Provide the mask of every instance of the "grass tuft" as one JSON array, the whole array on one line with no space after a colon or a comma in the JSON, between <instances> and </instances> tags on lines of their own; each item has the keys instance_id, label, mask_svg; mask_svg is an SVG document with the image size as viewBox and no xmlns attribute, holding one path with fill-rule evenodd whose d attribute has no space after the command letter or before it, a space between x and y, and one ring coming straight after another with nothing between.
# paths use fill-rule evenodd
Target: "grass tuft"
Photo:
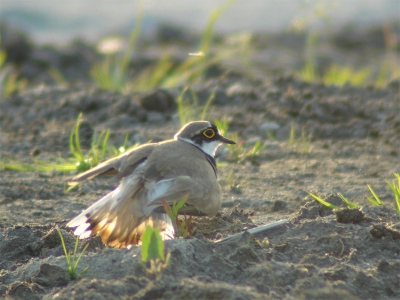
<instances>
[{"instance_id":1,"label":"grass tuft","mask_svg":"<svg viewBox=\"0 0 400 300\"><path fill-rule=\"evenodd\" d=\"M311 153L312 153L313 149L313 147L311 143L312 138L312 134L311 133L307 134L304 125L301 129L301 134L298 138L297 136L298 136L295 123L292 121L290 126L289 137L287 143L288 146L292 148L295 152L300 154L303 156L304 160L304 169L308 169L308 158ZM270 134L271 138L269 139L274 140L274 139Z\"/></svg>"},{"instance_id":2,"label":"grass tuft","mask_svg":"<svg viewBox=\"0 0 400 300\"><path fill-rule=\"evenodd\" d=\"M370 67L365 67L358 70L349 66L341 66L336 64L332 64L328 69L322 76L322 80L326 85L330 85L330 84L334 85L341 86L348 84L355 86L360 86L364 85L368 82L372 75L372 71Z\"/></svg>"},{"instance_id":3,"label":"grass tuft","mask_svg":"<svg viewBox=\"0 0 400 300\"><path fill-rule=\"evenodd\" d=\"M226 144L227 149L228 148L234 162L238 163L242 163L246 161L247 160L251 162L255 162L256 158L261 154L262 154L265 148L265 146L261 144L261 142L260 141L256 141L252 148L249 148L247 144L242 140L239 137L237 133L229 135L228 134L228 138L232 140L237 141L237 143L233 145L229 144Z\"/></svg>"},{"instance_id":4,"label":"grass tuft","mask_svg":"<svg viewBox=\"0 0 400 300\"><path fill-rule=\"evenodd\" d=\"M203 32L199 46L199 50L196 54L190 55L184 61L177 65L173 65L171 55L165 53L157 63L153 64L141 71L134 74L130 78L129 69L130 59L134 51L140 34L140 30L142 19L142 10L140 6L134 30L130 36L127 48L122 56L117 53L113 53L107 54L101 62L94 65L90 72L91 79L100 87L107 90L130 91L145 91L158 86L170 87L182 84L192 84L203 79L205 71L210 67L226 59L235 53L236 49L223 53L212 54L210 50L211 49L213 33L215 23L220 17L236 0L230 0L213 11Z\"/></svg>"},{"instance_id":5,"label":"grass tuft","mask_svg":"<svg viewBox=\"0 0 400 300\"><path fill-rule=\"evenodd\" d=\"M108 141L109 143L110 130L103 131L94 138L91 144L91 148L87 154L83 154L81 147L79 135L80 124L81 124L83 118L82 113L80 113L75 124L72 129L70 134L69 143L70 150L76 160L76 171L82 172L87 170L97 165L102 161L108 158L118 155L122 153L126 150L127 140L128 142L128 136L125 136L124 145L123 145L117 149L114 147L110 147Z\"/></svg>"},{"instance_id":6,"label":"grass tuft","mask_svg":"<svg viewBox=\"0 0 400 300\"><path fill-rule=\"evenodd\" d=\"M181 125L187 124L188 122L196 120L208 120L211 114L210 107L215 97L215 90L209 95L203 108L201 110L197 96L194 90L188 87L185 87L180 94L177 99L177 105L178 117ZM186 97L189 92L190 98Z\"/></svg>"},{"instance_id":7,"label":"grass tuft","mask_svg":"<svg viewBox=\"0 0 400 300\"><path fill-rule=\"evenodd\" d=\"M127 87L129 82L128 75L128 69L132 54L136 46L137 41L140 35L142 18L142 2L140 2L137 15L135 27L128 39L128 44L127 48L121 57L119 53L111 53L105 56L105 58L101 62L94 64L90 72L90 75L93 81L102 89L124 91Z\"/></svg>"},{"instance_id":8,"label":"grass tuft","mask_svg":"<svg viewBox=\"0 0 400 300\"><path fill-rule=\"evenodd\" d=\"M80 125L83 118L80 113L71 131L69 139L69 144L70 150L75 159L69 158L70 159L58 158L53 162L45 161L34 158L33 163L24 163L17 160L10 159L8 162L0 162L0 169L24 172L30 172L34 171L43 172L63 172L67 173L75 171L82 172L94 167L102 161L106 159L120 154L126 151L128 142L128 135L125 136L124 143L123 145L117 148L109 145L110 130L103 131L95 135L91 144L91 147L88 153L84 154L81 147L79 132ZM135 144L132 147L139 145Z\"/></svg>"},{"instance_id":9,"label":"grass tuft","mask_svg":"<svg viewBox=\"0 0 400 300\"><path fill-rule=\"evenodd\" d=\"M394 173L395 178L396 177L397 181L390 182L386 181L386 182L392 191L394 195L395 205L395 209L400 216L400 173ZM372 187L368 184L367 186L373 196L374 197L366 197L369 202L376 206L380 206L384 204L375 192ZM338 208L337 206L332 204L317 196L315 194L309 193L309 195L322 204L332 209ZM345 198L342 194L338 193L338 195L347 206L351 208L357 208L361 206L354 203Z\"/></svg>"},{"instance_id":10,"label":"grass tuft","mask_svg":"<svg viewBox=\"0 0 400 300\"><path fill-rule=\"evenodd\" d=\"M266 147L261 140L255 141L252 147L251 147L242 140L239 137L237 133L233 134L228 134L229 122L225 117L222 121L218 120L215 121L215 125L220 129L221 134L234 141L237 141L237 143L232 145L228 144L224 145L228 148L233 160L237 163L241 163L247 160L252 163L256 163L257 158L264 153Z\"/></svg>"},{"instance_id":11,"label":"grass tuft","mask_svg":"<svg viewBox=\"0 0 400 300\"><path fill-rule=\"evenodd\" d=\"M301 69L294 74L304 81L311 82L320 81L327 85L342 86L348 84L355 86L362 86L368 84L372 84L378 87L386 86L392 79L400 78L400 69L398 66L398 60L397 47L394 37L394 30L387 24L383 26L382 31L385 43L386 51L384 58L380 60L378 66L371 65L360 68L356 68L350 65L339 65L334 63L324 70L318 70L316 49L318 45L318 37L316 31L309 29L305 47L305 62ZM301 26L300 31L304 30L305 26ZM324 9L330 9L328 6ZM315 16L319 15L315 12Z\"/></svg>"},{"instance_id":12,"label":"grass tuft","mask_svg":"<svg viewBox=\"0 0 400 300\"><path fill-rule=\"evenodd\" d=\"M68 273L70 277L71 280L75 280L83 276L84 273L88 270L89 266L85 267L82 271L78 273L77 271L79 263L89 244L86 244L82 251L77 256L77 251L79 242L79 238L77 236L76 238L75 247L74 245L74 250L72 254L67 250L65 242L62 234L59 228L56 228L57 231L60 237L62 246L65 256L68 268Z\"/></svg>"}]
</instances>

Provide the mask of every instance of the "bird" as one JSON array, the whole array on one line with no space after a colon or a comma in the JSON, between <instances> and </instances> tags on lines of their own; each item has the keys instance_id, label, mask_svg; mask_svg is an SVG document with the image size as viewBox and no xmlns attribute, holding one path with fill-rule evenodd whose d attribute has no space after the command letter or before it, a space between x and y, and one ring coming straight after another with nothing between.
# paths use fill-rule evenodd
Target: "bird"
<instances>
[{"instance_id":1,"label":"bird","mask_svg":"<svg viewBox=\"0 0 400 300\"><path fill-rule=\"evenodd\" d=\"M208 121L193 121L185 125L175 134L173 139L157 143L147 143L128 151L70 179L69 184L75 185L83 181L103 175L116 175L120 182L116 188L93 204L69 222L66 227L76 228L73 233L83 239L95 235L100 236L104 244L117 248L128 248L141 242L141 237L148 226L161 229L162 239L171 239L174 235L174 228L171 220L163 208L163 201L170 205L186 198L185 206L178 213L189 215L204 215L213 216L221 209L222 199L222 191L217 179L217 167L215 159L216 150L222 144L237 144L232 140L224 137L216 126Z\"/></svg>"}]
</instances>

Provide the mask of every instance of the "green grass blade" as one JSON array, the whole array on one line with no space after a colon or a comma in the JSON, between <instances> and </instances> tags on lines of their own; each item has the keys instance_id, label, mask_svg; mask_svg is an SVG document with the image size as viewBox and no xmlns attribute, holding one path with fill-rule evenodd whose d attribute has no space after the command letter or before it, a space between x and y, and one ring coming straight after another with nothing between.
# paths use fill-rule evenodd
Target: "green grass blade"
<instances>
[{"instance_id":1,"label":"green grass blade","mask_svg":"<svg viewBox=\"0 0 400 300\"><path fill-rule=\"evenodd\" d=\"M71 153L74 155L79 162L83 162L84 161L84 157L82 153L80 145L79 132L80 124L82 121L82 114L81 112L78 116L77 120L70 134L69 144Z\"/></svg>"},{"instance_id":2,"label":"green grass blade","mask_svg":"<svg viewBox=\"0 0 400 300\"><path fill-rule=\"evenodd\" d=\"M179 211L184 205L186 202L186 198L183 199L178 202L179 203L174 202L172 211L175 217L176 216L177 216Z\"/></svg>"},{"instance_id":3,"label":"green grass blade","mask_svg":"<svg viewBox=\"0 0 400 300\"><path fill-rule=\"evenodd\" d=\"M400 189L398 188L393 184L393 185L388 182L389 187L391 188L394 194L395 198L396 209L399 214L400 214Z\"/></svg>"},{"instance_id":4,"label":"green grass blade","mask_svg":"<svg viewBox=\"0 0 400 300\"><path fill-rule=\"evenodd\" d=\"M317 66L315 60L316 55L315 54L315 50L317 46L318 40L318 39L317 35L315 31L311 31L307 36L306 47L306 51L305 55L306 57L306 61L305 65L301 71L300 72L299 76L306 81L314 81L316 80L318 76L317 71Z\"/></svg>"},{"instance_id":5,"label":"green grass blade","mask_svg":"<svg viewBox=\"0 0 400 300\"><path fill-rule=\"evenodd\" d=\"M200 44L200 51L201 51L205 54L207 54L211 45L212 35L215 23L226 10L236 2L236 0L232 0L228 1L220 7L214 10L211 15L208 21L208 23L202 35L202 38Z\"/></svg>"},{"instance_id":6,"label":"green grass blade","mask_svg":"<svg viewBox=\"0 0 400 300\"><path fill-rule=\"evenodd\" d=\"M127 68L129 64L131 57L131 55L134 50L136 46L137 41L140 35L141 30L143 5L142 1L139 2L138 12L136 18L135 28L131 34L129 38L128 47L120 63L119 67L120 69L119 71L124 77L127 72Z\"/></svg>"},{"instance_id":7,"label":"green grass blade","mask_svg":"<svg viewBox=\"0 0 400 300\"><path fill-rule=\"evenodd\" d=\"M173 66L173 64L169 55L164 55L159 62L158 62L153 71L150 80L148 80L148 86L145 87L147 90L160 85L164 85L164 81L168 79L168 73L172 70Z\"/></svg>"},{"instance_id":8,"label":"green grass blade","mask_svg":"<svg viewBox=\"0 0 400 300\"><path fill-rule=\"evenodd\" d=\"M153 228L148 225L142 237L142 242L141 253L143 262L147 262L151 260L160 259L158 260L164 261L164 243L160 235L160 228Z\"/></svg>"},{"instance_id":9,"label":"green grass blade","mask_svg":"<svg viewBox=\"0 0 400 300\"><path fill-rule=\"evenodd\" d=\"M194 90L187 87L185 87L177 98L178 114L179 120L182 125L186 124L187 122L195 120L200 118L204 120L209 119L210 112L209 109L213 100L215 93L211 93L208 98L204 107L202 110L200 110L197 96ZM189 93L190 97L189 99L185 97Z\"/></svg>"},{"instance_id":10,"label":"green grass blade","mask_svg":"<svg viewBox=\"0 0 400 300\"><path fill-rule=\"evenodd\" d=\"M338 193L338 195L347 206L351 208L357 208L360 206L350 201L346 198L340 193Z\"/></svg>"},{"instance_id":11,"label":"green grass blade","mask_svg":"<svg viewBox=\"0 0 400 300\"><path fill-rule=\"evenodd\" d=\"M68 82L63 75L60 70L54 67L50 67L50 68L48 71L48 72L51 77L57 84L58 85L67 85L68 83Z\"/></svg>"},{"instance_id":12,"label":"green grass blade","mask_svg":"<svg viewBox=\"0 0 400 300\"><path fill-rule=\"evenodd\" d=\"M77 151L75 146L74 143L74 133L75 129L73 126L73 129L70 134L69 139L69 145L71 153L78 159L77 155Z\"/></svg>"},{"instance_id":13,"label":"green grass blade","mask_svg":"<svg viewBox=\"0 0 400 300\"><path fill-rule=\"evenodd\" d=\"M367 200L375 206L379 206L380 205L379 202L378 202L373 198L367 196L367 198L366 196Z\"/></svg>"},{"instance_id":14,"label":"green grass blade","mask_svg":"<svg viewBox=\"0 0 400 300\"><path fill-rule=\"evenodd\" d=\"M65 244L65 242L62 234L59 228L56 228L57 231L60 237L61 242L62 246L65 256L68 267L68 269L71 264L70 257L70 256Z\"/></svg>"},{"instance_id":15,"label":"green grass blade","mask_svg":"<svg viewBox=\"0 0 400 300\"><path fill-rule=\"evenodd\" d=\"M122 146L118 148L118 150L114 153L116 154L120 154L125 152L127 148L129 138L129 134L127 133L126 133L124 138L124 142ZM137 145L136 143L135 145Z\"/></svg>"},{"instance_id":16,"label":"green grass blade","mask_svg":"<svg viewBox=\"0 0 400 300\"><path fill-rule=\"evenodd\" d=\"M4 66L6 61L7 56L6 51L2 51L4 50L0 51L0 68Z\"/></svg>"},{"instance_id":17,"label":"green grass blade","mask_svg":"<svg viewBox=\"0 0 400 300\"><path fill-rule=\"evenodd\" d=\"M209 108L213 101L215 97L215 88L211 94L210 94L202 111L201 116L201 120L205 120L208 119L209 114L210 116Z\"/></svg>"},{"instance_id":18,"label":"green grass blade","mask_svg":"<svg viewBox=\"0 0 400 300\"><path fill-rule=\"evenodd\" d=\"M171 208L168 204L163 198L162 201L163 207L166 213L170 218L171 220L175 220L176 214L175 216Z\"/></svg>"},{"instance_id":19,"label":"green grass blade","mask_svg":"<svg viewBox=\"0 0 400 300\"><path fill-rule=\"evenodd\" d=\"M52 163L50 162L38 160L33 160L32 164L25 163L15 160L10 159L8 163L0 162L0 169L15 171L22 172L30 172L34 171L43 172L51 172L55 171L60 172L70 172L76 170L76 165L75 161L69 161Z\"/></svg>"},{"instance_id":20,"label":"green grass blade","mask_svg":"<svg viewBox=\"0 0 400 300\"><path fill-rule=\"evenodd\" d=\"M75 259L76 261L76 257L79 241L79 237L77 236L75 241L73 254L72 259L72 264L74 269L76 269L76 265L77 266Z\"/></svg>"},{"instance_id":21,"label":"green grass blade","mask_svg":"<svg viewBox=\"0 0 400 300\"><path fill-rule=\"evenodd\" d=\"M199 46L199 53L202 53L202 55L192 56L185 61L177 67L171 75L163 81L163 85L168 86L172 86L182 82L193 83L197 80L203 78L203 74L206 69L210 66L215 64L222 60L222 57L214 57L210 56L210 50L212 42L212 37L215 23L220 17L236 0L230 0L220 7L214 10L211 15L209 19L206 27L202 34L202 37Z\"/></svg>"},{"instance_id":22,"label":"green grass blade","mask_svg":"<svg viewBox=\"0 0 400 300\"><path fill-rule=\"evenodd\" d=\"M377 195L369 184L367 184L367 186L374 197L374 199L370 198L372 197L367 197L368 200L373 204L377 206L382 205L384 204Z\"/></svg>"},{"instance_id":23,"label":"green grass blade","mask_svg":"<svg viewBox=\"0 0 400 300\"><path fill-rule=\"evenodd\" d=\"M190 92L192 100L192 106L193 106L195 111L198 112L199 108L197 95L193 89L191 88L190 87Z\"/></svg>"},{"instance_id":24,"label":"green grass blade","mask_svg":"<svg viewBox=\"0 0 400 300\"><path fill-rule=\"evenodd\" d=\"M394 183L387 182L388 186L390 187L394 194L395 198L395 206L398 213L399 215L400 213L400 176L398 173L394 173L394 174L397 179L397 187L395 181L392 182Z\"/></svg>"},{"instance_id":25,"label":"green grass blade","mask_svg":"<svg viewBox=\"0 0 400 300\"><path fill-rule=\"evenodd\" d=\"M122 56L122 57L117 53L108 54L101 62L95 64L90 71L90 75L93 81L100 87L109 90L121 90L127 87L127 81L128 69L132 53L134 50L141 31L142 15L142 3L140 1L134 29L129 37L127 47Z\"/></svg>"},{"instance_id":26,"label":"green grass blade","mask_svg":"<svg viewBox=\"0 0 400 300\"><path fill-rule=\"evenodd\" d=\"M181 124L182 125L186 124L191 118L191 111L186 103L185 99L185 95L188 90L188 87L185 87L177 98L177 102L178 108L177 107L178 113L178 117Z\"/></svg>"},{"instance_id":27,"label":"green grass blade","mask_svg":"<svg viewBox=\"0 0 400 300\"><path fill-rule=\"evenodd\" d=\"M75 268L77 268L81 259L83 255L86 251L89 245L90 244L86 244L82 251L80 253L77 260L76 260L75 264ZM84 268L86 269L89 267ZM77 239L78 241L78 238Z\"/></svg>"},{"instance_id":28,"label":"green grass blade","mask_svg":"<svg viewBox=\"0 0 400 300\"><path fill-rule=\"evenodd\" d=\"M109 138L110 134L110 130L108 128L105 134L105 136L102 143L101 152L101 158L98 159L98 162L101 160L99 159L104 160L106 156L106 153L108 145Z\"/></svg>"},{"instance_id":29,"label":"green grass blade","mask_svg":"<svg viewBox=\"0 0 400 300\"><path fill-rule=\"evenodd\" d=\"M328 207L328 208L335 209L339 207L335 205L328 202L314 194L310 193L309 194L309 195L322 204Z\"/></svg>"},{"instance_id":30,"label":"green grass blade","mask_svg":"<svg viewBox=\"0 0 400 300\"><path fill-rule=\"evenodd\" d=\"M294 145L296 133L294 132L296 131L294 122L292 121L291 123L289 137L289 142L288 142L290 146Z\"/></svg>"},{"instance_id":31,"label":"green grass blade","mask_svg":"<svg viewBox=\"0 0 400 300\"><path fill-rule=\"evenodd\" d=\"M81 149L80 142L79 134L80 124L82 120L82 113L79 114L74 130L75 128L74 136L75 148L78 155L78 159L81 161L85 160L84 159Z\"/></svg>"}]
</instances>

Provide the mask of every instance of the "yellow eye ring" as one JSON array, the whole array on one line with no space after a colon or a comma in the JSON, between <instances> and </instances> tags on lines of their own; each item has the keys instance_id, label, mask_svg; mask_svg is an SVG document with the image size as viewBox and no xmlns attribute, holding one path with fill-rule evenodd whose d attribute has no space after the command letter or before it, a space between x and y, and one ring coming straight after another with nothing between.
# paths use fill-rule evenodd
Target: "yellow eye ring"
<instances>
[{"instance_id":1,"label":"yellow eye ring","mask_svg":"<svg viewBox=\"0 0 400 300\"><path fill-rule=\"evenodd\" d=\"M215 135L215 131L212 129L208 129L204 131L203 130L203 135L208 138L210 139L214 137Z\"/></svg>"}]
</instances>

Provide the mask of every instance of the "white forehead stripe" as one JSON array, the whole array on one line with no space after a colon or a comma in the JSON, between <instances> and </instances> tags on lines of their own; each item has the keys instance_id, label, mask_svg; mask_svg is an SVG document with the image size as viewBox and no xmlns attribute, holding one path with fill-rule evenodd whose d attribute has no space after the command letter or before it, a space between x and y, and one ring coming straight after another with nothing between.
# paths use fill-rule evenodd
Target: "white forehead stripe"
<instances>
[{"instance_id":1,"label":"white forehead stripe","mask_svg":"<svg viewBox=\"0 0 400 300\"><path fill-rule=\"evenodd\" d=\"M179 138L183 136L186 138L190 138L198 134L199 134L205 130L212 127L211 123L207 121L200 121L202 122L196 121L198 122L193 122L189 123L182 128L181 129L181 130L174 135L174 139L176 140L181 139ZM187 134L190 133L190 136ZM197 129L197 130L194 129L198 128Z\"/></svg>"}]
</instances>

